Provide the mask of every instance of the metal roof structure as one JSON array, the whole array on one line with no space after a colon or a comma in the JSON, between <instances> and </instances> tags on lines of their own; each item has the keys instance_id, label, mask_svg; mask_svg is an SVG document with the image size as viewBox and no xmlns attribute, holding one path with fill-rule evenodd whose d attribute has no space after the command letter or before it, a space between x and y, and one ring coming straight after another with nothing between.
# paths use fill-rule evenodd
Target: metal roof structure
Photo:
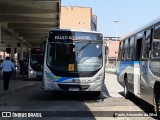
<instances>
[{"instance_id":1,"label":"metal roof structure","mask_svg":"<svg viewBox=\"0 0 160 120\"><path fill-rule=\"evenodd\" d=\"M25 43L30 45L31 46L36 46L40 44L42 38L46 38L45 37L48 33L50 29L55 28L59 28L60 18L60 10L61 0L0 0L0 22L1 32L0 30L1 36L1 43L0 45L1 49L6 47L7 45L12 44L12 37L11 37L13 33L16 33L16 38L17 40L22 39Z\"/></svg>"}]
</instances>

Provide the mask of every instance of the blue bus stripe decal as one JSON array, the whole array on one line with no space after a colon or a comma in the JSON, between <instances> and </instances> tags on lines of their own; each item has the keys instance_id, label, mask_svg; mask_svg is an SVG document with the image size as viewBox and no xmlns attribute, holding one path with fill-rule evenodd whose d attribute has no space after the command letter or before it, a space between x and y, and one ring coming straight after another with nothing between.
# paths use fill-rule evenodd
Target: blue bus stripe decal
<instances>
[{"instance_id":1,"label":"blue bus stripe decal","mask_svg":"<svg viewBox=\"0 0 160 120\"><path fill-rule=\"evenodd\" d=\"M139 64L139 61L134 61L134 64Z\"/></svg>"},{"instance_id":2,"label":"blue bus stripe decal","mask_svg":"<svg viewBox=\"0 0 160 120\"><path fill-rule=\"evenodd\" d=\"M67 77L61 77L57 79L57 80L55 81L59 83L64 81L70 78Z\"/></svg>"},{"instance_id":3,"label":"blue bus stripe decal","mask_svg":"<svg viewBox=\"0 0 160 120\"><path fill-rule=\"evenodd\" d=\"M50 73L50 77L53 78L54 78L55 75L52 73Z\"/></svg>"},{"instance_id":4,"label":"blue bus stripe decal","mask_svg":"<svg viewBox=\"0 0 160 120\"><path fill-rule=\"evenodd\" d=\"M121 72L125 70L128 66L133 66L134 68L134 64L139 64L141 62L139 61L121 61L119 67L118 65L117 73L119 76Z\"/></svg>"}]
</instances>

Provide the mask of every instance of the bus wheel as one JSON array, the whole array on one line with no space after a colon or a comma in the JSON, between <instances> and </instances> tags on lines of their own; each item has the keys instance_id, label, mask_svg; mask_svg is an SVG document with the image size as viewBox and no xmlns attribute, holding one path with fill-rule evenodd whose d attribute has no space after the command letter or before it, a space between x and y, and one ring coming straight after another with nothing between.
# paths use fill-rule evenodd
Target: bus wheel
<instances>
[{"instance_id":1,"label":"bus wheel","mask_svg":"<svg viewBox=\"0 0 160 120\"><path fill-rule=\"evenodd\" d=\"M124 95L125 99L128 99L129 97L129 93L127 83L125 81L124 90Z\"/></svg>"},{"instance_id":2,"label":"bus wheel","mask_svg":"<svg viewBox=\"0 0 160 120\"><path fill-rule=\"evenodd\" d=\"M156 104L155 108L155 112L157 115L158 120L160 119L160 94L158 90L156 90L155 95L155 104Z\"/></svg>"}]
</instances>

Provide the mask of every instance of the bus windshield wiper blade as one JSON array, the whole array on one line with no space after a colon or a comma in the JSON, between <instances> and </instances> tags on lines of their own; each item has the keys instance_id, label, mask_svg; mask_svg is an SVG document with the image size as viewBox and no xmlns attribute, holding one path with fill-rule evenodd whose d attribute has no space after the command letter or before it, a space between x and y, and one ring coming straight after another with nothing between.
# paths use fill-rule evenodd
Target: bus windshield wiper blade
<instances>
[{"instance_id":1,"label":"bus windshield wiper blade","mask_svg":"<svg viewBox=\"0 0 160 120\"><path fill-rule=\"evenodd\" d=\"M91 41L87 41L84 46L83 46L78 50L77 54L87 46L91 43Z\"/></svg>"}]
</instances>

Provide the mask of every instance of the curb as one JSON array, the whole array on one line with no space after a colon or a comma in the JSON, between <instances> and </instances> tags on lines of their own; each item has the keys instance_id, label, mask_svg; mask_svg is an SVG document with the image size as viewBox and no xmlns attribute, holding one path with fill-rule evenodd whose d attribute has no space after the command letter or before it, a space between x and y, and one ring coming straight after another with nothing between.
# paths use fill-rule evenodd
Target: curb
<instances>
[{"instance_id":1,"label":"curb","mask_svg":"<svg viewBox=\"0 0 160 120\"><path fill-rule=\"evenodd\" d=\"M31 83L23 86L10 91L5 91L1 93L0 92L0 97L7 95L11 95L16 92L26 89L34 87L40 85L42 83Z\"/></svg>"}]
</instances>

